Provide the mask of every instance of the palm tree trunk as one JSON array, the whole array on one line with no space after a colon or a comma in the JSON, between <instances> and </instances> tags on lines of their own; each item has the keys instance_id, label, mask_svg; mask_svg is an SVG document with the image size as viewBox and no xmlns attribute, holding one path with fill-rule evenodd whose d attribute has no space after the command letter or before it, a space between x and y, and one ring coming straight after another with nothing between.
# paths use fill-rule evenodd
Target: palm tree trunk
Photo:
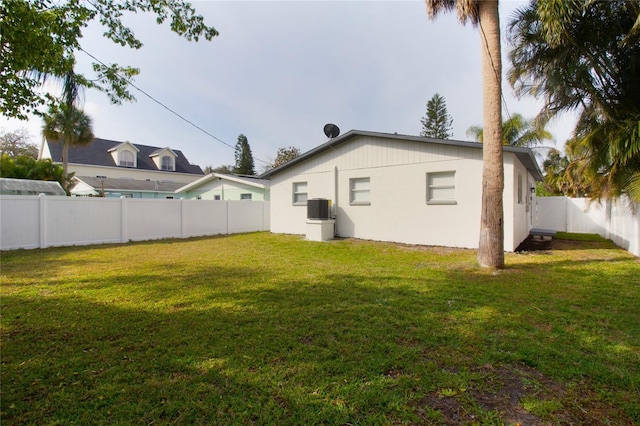
<instances>
[{"instance_id":1,"label":"palm tree trunk","mask_svg":"<svg viewBox=\"0 0 640 426\"><path fill-rule=\"evenodd\" d=\"M70 144L67 138L63 138L62 143L62 153L63 177L65 190L67 189L68 185L68 180L67 176L68 164L69 146Z\"/></svg>"},{"instance_id":2,"label":"palm tree trunk","mask_svg":"<svg viewBox=\"0 0 640 426\"><path fill-rule=\"evenodd\" d=\"M478 2L482 60L483 90L483 168L482 191L482 205L478 261L482 267L495 268L504 268L504 238L503 205L504 172L503 157L501 103L501 87L502 75L499 16L497 0L484 0Z\"/></svg>"}]
</instances>

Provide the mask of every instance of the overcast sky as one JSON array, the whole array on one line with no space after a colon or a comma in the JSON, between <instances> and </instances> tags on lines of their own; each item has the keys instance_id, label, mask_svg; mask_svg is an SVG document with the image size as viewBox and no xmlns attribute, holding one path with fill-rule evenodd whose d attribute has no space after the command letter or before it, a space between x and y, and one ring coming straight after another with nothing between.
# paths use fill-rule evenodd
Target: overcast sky
<instances>
[{"instance_id":1,"label":"overcast sky","mask_svg":"<svg viewBox=\"0 0 640 426\"><path fill-rule=\"evenodd\" d=\"M262 161L272 161L279 147L296 146L304 152L327 141L322 129L326 123L335 123L343 133L352 129L418 135L428 100L437 92L444 96L449 113L453 118L453 139L470 140L465 131L472 125L482 125L482 96L479 33L472 25L461 26L453 14L440 15L435 21L428 20L423 1L337 1L243 2L196 1L191 3L221 34L211 41L189 42L170 31L167 25L158 26L152 15L133 15L125 20L145 45L138 51L121 47L102 37L102 29L96 23L85 30L81 47L104 62L138 67L142 70L133 83L166 106L233 147L239 134L246 134L253 152L258 173L263 167ZM112 106L106 96L96 91L86 91L85 110L93 119L95 136L102 138L182 150L191 163L204 167L234 164L234 150L192 126L133 88L137 102ZM503 91L508 114L519 113L530 119L539 111L541 103L529 98L517 100L508 82L504 81ZM25 122L9 121L3 118L0 127L6 132L25 126L36 143L40 143L41 120L35 119ZM573 117L565 116L548 127L561 149L574 124ZM500 5L501 25L505 28L515 9L526 5L525 1L501 0ZM80 51L77 56L79 70L87 70L90 59ZM503 58L510 47L503 30ZM505 74L510 64L505 58L503 65Z\"/></svg>"}]
</instances>

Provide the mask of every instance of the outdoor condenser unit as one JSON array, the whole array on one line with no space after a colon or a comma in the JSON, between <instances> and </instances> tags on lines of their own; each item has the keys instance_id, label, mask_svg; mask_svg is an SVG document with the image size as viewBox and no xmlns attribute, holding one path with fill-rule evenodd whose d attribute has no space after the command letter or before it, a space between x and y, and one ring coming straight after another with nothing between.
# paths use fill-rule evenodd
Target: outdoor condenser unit
<instances>
[{"instance_id":1,"label":"outdoor condenser unit","mask_svg":"<svg viewBox=\"0 0 640 426\"><path fill-rule=\"evenodd\" d=\"M323 199L315 198L307 201L307 219L321 220L326 219L330 219L331 201L327 199Z\"/></svg>"}]
</instances>

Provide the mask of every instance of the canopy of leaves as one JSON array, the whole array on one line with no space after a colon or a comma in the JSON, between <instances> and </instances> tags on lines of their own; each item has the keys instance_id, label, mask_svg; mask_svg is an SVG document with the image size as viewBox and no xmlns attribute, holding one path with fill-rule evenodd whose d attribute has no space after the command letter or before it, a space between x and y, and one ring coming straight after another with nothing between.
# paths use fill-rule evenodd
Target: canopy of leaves
<instances>
[{"instance_id":1,"label":"canopy of leaves","mask_svg":"<svg viewBox=\"0 0 640 426\"><path fill-rule=\"evenodd\" d=\"M234 169L234 173L242 175L247 175L251 176L255 175L254 159L253 158L250 146L249 145L248 140L244 134L240 134L237 142L235 148L235 159L236 161Z\"/></svg>"},{"instance_id":2,"label":"canopy of leaves","mask_svg":"<svg viewBox=\"0 0 640 426\"><path fill-rule=\"evenodd\" d=\"M421 132L421 136L442 139L446 139L452 136L452 126L453 120L448 113L445 98L436 92L427 104L426 116L422 118L421 122L423 127Z\"/></svg>"},{"instance_id":3,"label":"canopy of leaves","mask_svg":"<svg viewBox=\"0 0 640 426\"><path fill-rule=\"evenodd\" d=\"M0 177L7 178L26 179L52 181L58 181L64 188L64 172L62 166L55 164L49 159L37 160L31 156L27 155L20 155L16 157L12 157L7 154L3 153L0 159Z\"/></svg>"},{"instance_id":4,"label":"canopy of leaves","mask_svg":"<svg viewBox=\"0 0 640 426\"><path fill-rule=\"evenodd\" d=\"M300 150L296 147L291 146L289 147L282 147L278 149L276 157L272 165L272 169L273 168L277 167L290 161L297 157L301 154Z\"/></svg>"},{"instance_id":5,"label":"canopy of leaves","mask_svg":"<svg viewBox=\"0 0 640 426\"><path fill-rule=\"evenodd\" d=\"M531 147L542 143L546 140L552 140L553 136L545 129L545 123L537 120L527 120L520 114L515 113L508 119L504 121L502 125L503 129L503 145L507 146L526 147ZM471 126L467 131L467 135L475 138L477 141L482 143L484 134L482 126Z\"/></svg>"},{"instance_id":6,"label":"canopy of leaves","mask_svg":"<svg viewBox=\"0 0 640 426\"><path fill-rule=\"evenodd\" d=\"M137 49L142 46L142 42L136 38L133 31L120 20L125 13L149 12L155 14L158 25L169 20L171 30L189 40L199 41L200 36L210 40L219 33L214 28L205 25L203 17L196 14L194 8L188 3L176 0L137 0L129 1L107 0L95 0L88 2L76 0L65 1L45 0L2 0L1 9L0 32L2 36L0 71L2 78L0 85L0 110L4 116L26 119L28 113L39 113L38 108L50 100L49 96L39 89L48 77L61 77L74 68L74 53L81 49L82 30L95 20L105 28L104 36L121 45ZM105 64L98 61L92 65L96 75L90 78L78 76L79 83L84 86L96 88L105 92L114 103L134 99L128 90L126 80L137 74L138 70L129 66L122 67L116 64Z\"/></svg>"},{"instance_id":7,"label":"canopy of leaves","mask_svg":"<svg viewBox=\"0 0 640 426\"><path fill-rule=\"evenodd\" d=\"M578 110L579 117L569 149L573 152L572 166L582 174L593 176L591 195L596 198L606 197L613 198L624 192L640 194L640 114L640 6L640 2L631 0L583 1L550 0L543 2L533 1L515 15L509 27L514 45L510 58L512 63L509 78L517 93L543 99L545 104L538 118L545 121L564 111Z\"/></svg>"},{"instance_id":8,"label":"canopy of leaves","mask_svg":"<svg viewBox=\"0 0 640 426\"><path fill-rule=\"evenodd\" d=\"M0 152L13 158L24 155L36 158L38 157L39 150L37 145L30 143L30 137L26 129L19 129L12 132L2 132L0 135Z\"/></svg>"}]
</instances>

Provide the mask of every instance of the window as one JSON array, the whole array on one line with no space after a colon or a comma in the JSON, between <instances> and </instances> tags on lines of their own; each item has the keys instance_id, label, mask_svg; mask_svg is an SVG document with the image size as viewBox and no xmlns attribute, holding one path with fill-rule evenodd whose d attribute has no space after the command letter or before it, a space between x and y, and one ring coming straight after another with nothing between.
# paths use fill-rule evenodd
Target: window
<instances>
[{"instance_id":1,"label":"window","mask_svg":"<svg viewBox=\"0 0 640 426\"><path fill-rule=\"evenodd\" d=\"M252 194L250 193L244 193L240 194L240 199L243 200L251 200L252 198Z\"/></svg>"},{"instance_id":2,"label":"window","mask_svg":"<svg viewBox=\"0 0 640 426\"><path fill-rule=\"evenodd\" d=\"M119 157L119 164L120 166L129 167L134 167L134 156L132 152L127 150L125 150L120 152Z\"/></svg>"},{"instance_id":3,"label":"window","mask_svg":"<svg viewBox=\"0 0 640 426\"><path fill-rule=\"evenodd\" d=\"M293 205L306 205L308 197L308 186L307 182L297 182L293 184Z\"/></svg>"},{"instance_id":4,"label":"window","mask_svg":"<svg viewBox=\"0 0 640 426\"><path fill-rule=\"evenodd\" d=\"M350 205L370 205L370 178L356 178L350 179Z\"/></svg>"},{"instance_id":5,"label":"window","mask_svg":"<svg viewBox=\"0 0 640 426\"><path fill-rule=\"evenodd\" d=\"M214 195L214 200L221 200L221 196L219 195Z\"/></svg>"},{"instance_id":6,"label":"window","mask_svg":"<svg viewBox=\"0 0 640 426\"><path fill-rule=\"evenodd\" d=\"M517 200L518 204L522 204L523 202L523 178L522 174L518 174L517 185Z\"/></svg>"},{"instance_id":7,"label":"window","mask_svg":"<svg viewBox=\"0 0 640 426\"><path fill-rule=\"evenodd\" d=\"M168 171L172 171L174 170L173 163L173 159L169 156L163 156L161 160L161 169L164 170Z\"/></svg>"},{"instance_id":8,"label":"window","mask_svg":"<svg viewBox=\"0 0 640 426\"><path fill-rule=\"evenodd\" d=\"M436 205L441 204L457 204L455 198L455 171L443 172L427 173L427 204L432 204Z\"/></svg>"}]
</instances>

